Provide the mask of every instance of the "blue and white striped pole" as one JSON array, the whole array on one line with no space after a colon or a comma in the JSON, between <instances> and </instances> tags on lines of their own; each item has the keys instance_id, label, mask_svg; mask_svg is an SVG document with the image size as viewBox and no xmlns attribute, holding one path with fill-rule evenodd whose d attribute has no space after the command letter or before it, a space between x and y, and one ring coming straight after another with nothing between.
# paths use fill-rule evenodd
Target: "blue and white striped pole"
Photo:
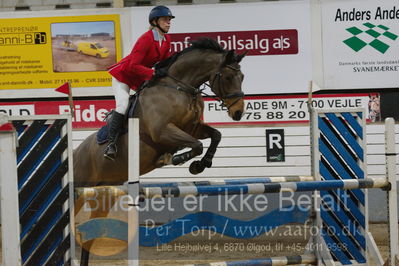
<instances>
[{"instance_id":1,"label":"blue and white striped pole","mask_svg":"<svg viewBox=\"0 0 399 266\"><path fill-rule=\"evenodd\" d=\"M290 176L286 177L270 177L256 178L234 179L211 179L195 181L183 182L172 182L164 183L160 182L154 183L156 182L141 181L140 184L141 187L165 187L188 186L198 186L221 185L236 185L243 184L264 183L268 183L291 182L301 182L314 181L314 178L311 176Z\"/></svg>"},{"instance_id":2,"label":"blue and white striped pole","mask_svg":"<svg viewBox=\"0 0 399 266\"><path fill-rule=\"evenodd\" d=\"M317 181L295 182L269 183L236 184L234 185L193 185L173 186L169 184L165 186L160 185L156 186L148 186L140 187L140 193L144 198L161 197L178 197L206 195L210 196L225 195L258 194L289 192L321 191L338 189L345 190L350 190L362 188L384 188L389 186L389 181L384 177L380 177L378 178L370 178L358 180L333 180ZM120 186L103 186L105 187L89 188L76 188L75 193L77 197L91 195L96 193L96 190L106 190L106 189L122 191L126 191L126 187Z\"/></svg>"},{"instance_id":3,"label":"blue and white striped pole","mask_svg":"<svg viewBox=\"0 0 399 266\"><path fill-rule=\"evenodd\" d=\"M349 190L361 188L382 188L386 187L390 184L386 178L367 178L369 179L353 180L334 180L318 181L298 182L276 183L258 183L243 185L244 184L234 185L221 185L199 186L193 186L147 187L142 187L141 190L142 195L146 198L159 197L184 197L190 195L194 196L207 195L211 196L222 195L258 194L273 193L288 191L292 192L307 191L315 191L339 189L345 190Z\"/></svg>"}]
</instances>

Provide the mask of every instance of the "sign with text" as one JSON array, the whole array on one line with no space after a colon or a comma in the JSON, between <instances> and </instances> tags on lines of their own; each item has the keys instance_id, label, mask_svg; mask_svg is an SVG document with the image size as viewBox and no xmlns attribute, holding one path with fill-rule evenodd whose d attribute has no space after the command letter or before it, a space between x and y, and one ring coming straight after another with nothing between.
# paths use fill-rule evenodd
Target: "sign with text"
<instances>
[{"instance_id":1,"label":"sign with text","mask_svg":"<svg viewBox=\"0 0 399 266\"><path fill-rule=\"evenodd\" d=\"M323 76L324 83L321 87L325 89L383 88L398 87L399 81L399 2L392 0L382 0L340 1L322 0L321 5L321 15L322 53L321 57L324 71Z\"/></svg>"},{"instance_id":2,"label":"sign with text","mask_svg":"<svg viewBox=\"0 0 399 266\"><path fill-rule=\"evenodd\" d=\"M115 104L114 100L92 100L80 101L74 101L75 112L75 116L72 121L73 129L84 128L90 128L94 129L106 125L104 121L106 114L114 108L115 108ZM26 115L33 115L64 114L70 112L70 107L67 101L38 101L34 102L0 103L0 113L4 113L11 116Z\"/></svg>"},{"instance_id":3,"label":"sign with text","mask_svg":"<svg viewBox=\"0 0 399 266\"><path fill-rule=\"evenodd\" d=\"M267 162L284 162L285 160L285 150L284 133L284 129L267 129L266 132L266 154Z\"/></svg>"},{"instance_id":4,"label":"sign with text","mask_svg":"<svg viewBox=\"0 0 399 266\"><path fill-rule=\"evenodd\" d=\"M76 16L0 19L0 90L55 88L69 80L73 87L102 87L111 85L111 78L107 71L107 67L117 62L121 57L120 46L119 15L98 15Z\"/></svg>"},{"instance_id":5,"label":"sign with text","mask_svg":"<svg viewBox=\"0 0 399 266\"><path fill-rule=\"evenodd\" d=\"M245 97L245 112L240 122L234 121L228 116L227 109L221 106L219 102L212 100L205 101L204 118L205 122L213 124L259 124L282 123L300 123L309 121L308 104L308 95L301 95L291 96L271 96ZM379 94L364 94L340 94L318 95L313 95L312 104L313 108L328 109L354 108L361 107L367 109L367 113L368 121L376 121L380 115Z\"/></svg>"},{"instance_id":6,"label":"sign with text","mask_svg":"<svg viewBox=\"0 0 399 266\"><path fill-rule=\"evenodd\" d=\"M172 52L179 52L185 48L189 47L190 42L202 37L209 37L215 39L221 46L223 48L227 50L234 50L240 53L247 52L247 55L267 55L298 54L298 33L296 29L286 30L270 30L248 31L216 32L190 33L180 33L170 34L171 38L172 38L171 45Z\"/></svg>"},{"instance_id":7,"label":"sign with text","mask_svg":"<svg viewBox=\"0 0 399 266\"><path fill-rule=\"evenodd\" d=\"M248 3L218 4L212 4L196 5L193 13L193 5L177 5L170 7L173 14L176 18L172 20L169 34L171 38L171 50L176 52L190 46L190 42L200 37L209 37L215 39L225 50L235 50L239 55L248 52L246 57L240 63L242 72L245 76L242 87L247 95L281 94L288 93L307 93L309 80L313 80L312 76L311 55L312 50L311 37L310 2L305 0L297 1L268 1ZM152 7L132 8L131 25L133 40L137 40L142 34L148 23L148 15Z\"/></svg>"},{"instance_id":8,"label":"sign with text","mask_svg":"<svg viewBox=\"0 0 399 266\"><path fill-rule=\"evenodd\" d=\"M309 121L309 115L307 107L307 95L296 95L294 96L277 96L245 97L245 103L246 109L241 121L234 121L228 116L226 108L220 106L220 103L213 99L205 99L205 108L203 118L204 122L214 125L232 124L236 125L243 124L265 124L288 123L303 123ZM314 95L312 103L314 107L326 109L329 108L337 109L342 108L363 107L367 109L367 116L368 122L381 121L380 99L378 94L352 94L348 95L338 94L332 94L330 95ZM74 100L75 112L75 117L73 121L73 128L82 128L93 129L101 127L105 124L104 120L106 113L115 108L115 100ZM4 113L12 116L17 115L30 115L61 114L68 113L70 109L69 105L67 101L38 101L34 102L0 102L0 113Z\"/></svg>"}]
</instances>

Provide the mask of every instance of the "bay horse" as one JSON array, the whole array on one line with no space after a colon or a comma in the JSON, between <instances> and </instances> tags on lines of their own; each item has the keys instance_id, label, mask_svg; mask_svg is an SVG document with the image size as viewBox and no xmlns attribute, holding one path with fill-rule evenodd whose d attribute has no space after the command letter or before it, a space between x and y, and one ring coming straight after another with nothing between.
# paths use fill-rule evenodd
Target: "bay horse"
<instances>
[{"instance_id":1,"label":"bay horse","mask_svg":"<svg viewBox=\"0 0 399 266\"><path fill-rule=\"evenodd\" d=\"M210 145L202 159L192 162L189 168L190 174L197 174L212 166L212 160L221 139L221 133L201 120L204 108L201 85L208 82L211 90L227 109L230 117L234 120L240 120L244 112L244 95L242 91L242 84L244 76L239 65L245 54L238 55L232 50L224 50L215 40L208 38L203 38L193 42L191 46L160 63L157 67L165 67L168 74L164 77L153 80L142 90L139 96L135 114L140 120L140 176L166 164L180 165L203 153L203 144L199 139L211 138ZM128 134L121 135L117 144L118 153L114 161L104 158L103 153L106 144L100 145L96 143L96 133L93 133L78 146L73 154L75 187L82 187L108 185L121 185L128 180ZM189 151L177 153L182 148L190 148ZM81 208L75 203L75 211Z\"/></svg>"}]
</instances>

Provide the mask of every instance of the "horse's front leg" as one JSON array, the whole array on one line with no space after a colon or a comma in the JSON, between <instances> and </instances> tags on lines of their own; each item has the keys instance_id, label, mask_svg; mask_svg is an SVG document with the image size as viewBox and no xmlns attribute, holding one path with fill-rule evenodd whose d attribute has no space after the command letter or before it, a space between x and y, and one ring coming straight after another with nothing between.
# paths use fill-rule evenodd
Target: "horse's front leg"
<instances>
[{"instance_id":1,"label":"horse's front leg","mask_svg":"<svg viewBox=\"0 0 399 266\"><path fill-rule=\"evenodd\" d=\"M171 159L173 165L177 165L182 164L193 158L203 153L203 146L201 142L197 139L182 130L170 122L166 127L161 130L160 134L156 137L152 136L154 141L154 142L173 147L186 148L191 148L191 150L179 154L173 155L172 160Z\"/></svg>"},{"instance_id":2,"label":"horse's front leg","mask_svg":"<svg viewBox=\"0 0 399 266\"><path fill-rule=\"evenodd\" d=\"M211 143L204 156L201 160L199 160L192 162L189 169L191 174L198 174L204 171L205 168L210 168L212 165L212 161L216 151L221 139L221 133L216 129L206 124L201 123L199 127L197 129L194 135L196 138L201 139L211 138Z\"/></svg>"}]
</instances>

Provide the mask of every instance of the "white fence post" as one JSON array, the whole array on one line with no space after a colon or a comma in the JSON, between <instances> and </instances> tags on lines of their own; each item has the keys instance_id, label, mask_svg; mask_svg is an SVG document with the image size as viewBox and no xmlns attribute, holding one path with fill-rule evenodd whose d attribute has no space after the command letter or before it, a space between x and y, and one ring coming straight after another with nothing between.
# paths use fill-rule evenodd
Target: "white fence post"
<instances>
[{"instance_id":1,"label":"white fence post","mask_svg":"<svg viewBox=\"0 0 399 266\"><path fill-rule=\"evenodd\" d=\"M139 266L139 213L137 208L139 203L139 182L140 164L139 147L140 143L139 130L139 119L135 118L133 119L129 119L128 128L129 135L128 140L128 191L131 198L130 203L131 203L128 212L128 266Z\"/></svg>"},{"instance_id":2,"label":"white fence post","mask_svg":"<svg viewBox=\"0 0 399 266\"><path fill-rule=\"evenodd\" d=\"M0 130L0 160L1 204L2 245L2 265L14 265L16 266L21 265L20 240L18 190L17 166L16 155L16 134L14 130ZM4 115L0 114L0 126L8 123L8 117Z\"/></svg>"},{"instance_id":3,"label":"white fence post","mask_svg":"<svg viewBox=\"0 0 399 266\"><path fill-rule=\"evenodd\" d=\"M396 262L398 254L398 246L399 242L398 237L398 224L397 201L397 191L396 168L396 161L395 138L395 122L393 118L387 118L385 121L385 142L386 164L386 174L391 186L389 191L387 192L388 210L388 218L389 226L388 230L389 240L389 265L393 266L396 265Z\"/></svg>"}]
</instances>

